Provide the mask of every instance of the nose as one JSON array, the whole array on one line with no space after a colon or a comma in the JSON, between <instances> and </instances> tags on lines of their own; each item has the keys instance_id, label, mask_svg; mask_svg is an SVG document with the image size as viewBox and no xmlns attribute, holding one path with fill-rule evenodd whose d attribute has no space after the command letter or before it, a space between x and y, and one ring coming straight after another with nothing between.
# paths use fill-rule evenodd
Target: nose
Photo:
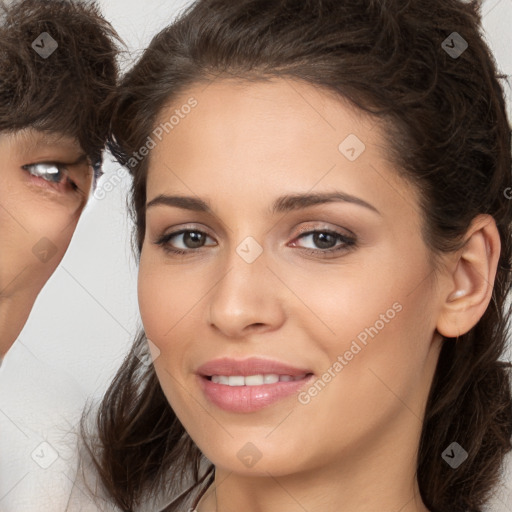
<instances>
[{"instance_id":1,"label":"nose","mask_svg":"<svg viewBox=\"0 0 512 512\"><path fill-rule=\"evenodd\" d=\"M226 262L226 271L217 283L209 297L208 318L210 326L229 338L238 339L254 333L261 333L277 329L285 322L285 312L284 308L286 297L281 283L267 265L269 262L265 251L254 261L248 264L234 249Z\"/></svg>"}]
</instances>

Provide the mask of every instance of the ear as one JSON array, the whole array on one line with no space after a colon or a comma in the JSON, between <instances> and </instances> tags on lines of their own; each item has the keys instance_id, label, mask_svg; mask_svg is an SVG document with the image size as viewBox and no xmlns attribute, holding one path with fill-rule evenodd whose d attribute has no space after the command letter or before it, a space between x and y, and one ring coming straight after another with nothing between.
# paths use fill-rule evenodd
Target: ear
<instances>
[{"instance_id":1,"label":"ear","mask_svg":"<svg viewBox=\"0 0 512 512\"><path fill-rule=\"evenodd\" d=\"M455 338L466 333L475 326L485 312L491 299L501 247L500 236L494 218L489 215L479 215L473 221L466 235L466 243L454 256L448 274L443 277L443 283L440 287L443 294L441 308L437 324L437 331L445 337Z\"/></svg>"}]
</instances>

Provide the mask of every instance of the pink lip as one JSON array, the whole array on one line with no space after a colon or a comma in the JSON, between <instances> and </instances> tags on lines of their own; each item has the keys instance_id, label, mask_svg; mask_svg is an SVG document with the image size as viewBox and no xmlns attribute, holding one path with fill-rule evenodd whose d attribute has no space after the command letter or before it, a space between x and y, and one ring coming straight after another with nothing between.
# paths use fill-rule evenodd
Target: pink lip
<instances>
[{"instance_id":1,"label":"pink lip","mask_svg":"<svg viewBox=\"0 0 512 512\"><path fill-rule=\"evenodd\" d=\"M261 374L272 374L296 376L305 374L312 373L309 369L295 367L275 361L254 357L242 360L238 360L229 358L221 358L210 361L202 365L197 369L196 373L202 376L222 375L229 376L238 375L245 376Z\"/></svg>"},{"instance_id":2,"label":"pink lip","mask_svg":"<svg viewBox=\"0 0 512 512\"><path fill-rule=\"evenodd\" d=\"M236 360L227 358L217 359L200 366L197 370L200 387L208 400L220 408L229 412L244 413L255 412L291 395L296 393L310 381L314 376L310 370L293 367L279 362L252 357L244 360ZM298 376L306 374L304 378L294 381L281 381L271 384L252 386L231 386L215 383L207 378L213 375L222 375L226 376L243 375L271 374Z\"/></svg>"}]
</instances>

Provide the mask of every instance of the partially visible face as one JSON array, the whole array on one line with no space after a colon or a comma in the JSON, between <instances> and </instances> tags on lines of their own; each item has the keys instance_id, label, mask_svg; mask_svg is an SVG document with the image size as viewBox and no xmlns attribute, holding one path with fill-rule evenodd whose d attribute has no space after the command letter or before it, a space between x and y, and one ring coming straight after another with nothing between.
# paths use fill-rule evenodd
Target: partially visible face
<instances>
[{"instance_id":1,"label":"partially visible face","mask_svg":"<svg viewBox=\"0 0 512 512\"><path fill-rule=\"evenodd\" d=\"M6 311L24 311L31 308L38 293L59 264L68 246L90 192L92 175L90 163L76 140L61 134L47 134L31 129L11 133L0 133L0 335L4 354L6 350L5 345L13 342L6 333L10 323Z\"/></svg>"},{"instance_id":2,"label":"partially visible face","mask_svg":"<svg viewBox=\"0 0 512 512\"><path fill-rule=\"evenodd\" d=\"M385 472L397 455L410 459L417 448L423 412L439 353L439 336L434 335L439 304L429 250L422 239L419 197L387 160L380 128L340 101L304 83L276 80L270 83L238 83L228 80L190 88L158 120L169 121L175 110L194 97L198 105L169 130L151 151L147 187L147 227L141 255L139 279L139 303L146 335L161 352L154 365L166 397L199 449L218 467L239 473L284 475L328 465L343 467L350 471L378 453ZM286 376L277 384L270 383L283 371L254 366L247 372L229 380L229 368L206 371L207 375L219 373L218 384L199 374L199 367L212 360L227 357L239 361L254 357L284 363L311 375L292 384ZM340 200L325 201L278 199L286 196L336 193L340 193ZM245 464L244 456L261 458L253 467ZM250 375L254 372L253 386L238 377ZM210 205L210 213L198 204L199 199ZM181 201L170 196L188 196Z\"/></svg>"}]
</instances>

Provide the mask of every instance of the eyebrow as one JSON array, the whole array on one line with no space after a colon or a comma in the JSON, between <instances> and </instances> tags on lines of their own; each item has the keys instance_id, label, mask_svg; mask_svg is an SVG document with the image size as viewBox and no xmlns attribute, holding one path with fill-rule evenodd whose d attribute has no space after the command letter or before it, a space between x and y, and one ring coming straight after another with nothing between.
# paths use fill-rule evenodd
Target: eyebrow
<instances>
[{"instance_id":1,"label":"eyebrow","mask_svg":"<svg viewBox=\"0 0 512 512\"><path fill-rule=\"evenodd\" d=\"M85 153L81 153L79 157L75 160L66 164L67 165L71 167L72 166L77 166L84 163L88 163L88 157Z\"/></svg>"},{"instance_id":2,"label":"eyebrow","mask_svg":"<svg viewBox=\"0 0 512 512\"><path fill-rule=\"evenodd\" d=\"M20 153L27 156L32 153L45 150L54 151L70 151L78 155L76 162L81 163L82 159L87 156L81 147L79 141L75 138L68 135L57 132L51 132L49 133L31 130L26 131L24 130L14 135L22 137L17 140L22 149Z\"/></svg>"},{"instance_id":3,"label":"eyebrow","mask_svg":"<svg viewBox=\"0 0 512 512\"><path fill-rule=\"evenodd\" d=\"M80 146L77 140L74 138L57 134L44 134L40 137L35 137L36 146L68 147L67 148L71 147L78 150Z\"/></svg>"},{"instance_id":4,"label":"eyebrow","mask_svg":"<svg viewBox=\"0 0 512 512\"><path fill-rule=\"evenodd\" d=\"M275 200L270 210L271 214L283 213L298 210L312 206L317 205L335 202L342 202L354 204L364 207L380 215L380 212L371 204L355 196L338 191L327 193L316 193L285 195L280 197ZM213 214L210 204L206 201L192 196L164 195L159 195L146 204L146 209L156 206L161 205L180 208L188 210Z\"/></svg>"}]
</instances>

